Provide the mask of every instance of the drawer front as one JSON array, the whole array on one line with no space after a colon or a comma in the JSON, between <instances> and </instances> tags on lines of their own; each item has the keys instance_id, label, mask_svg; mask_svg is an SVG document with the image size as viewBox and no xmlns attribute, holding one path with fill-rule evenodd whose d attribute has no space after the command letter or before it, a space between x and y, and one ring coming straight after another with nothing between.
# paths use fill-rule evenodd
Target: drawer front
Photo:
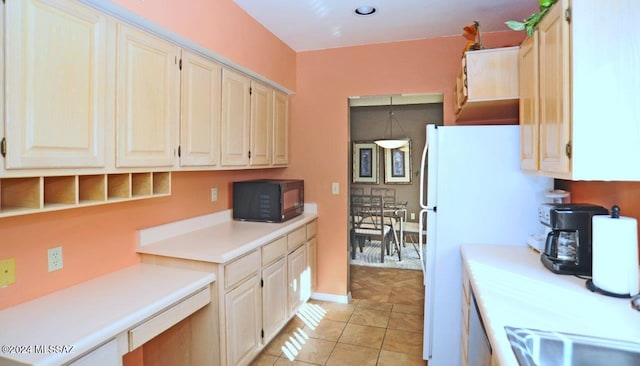
<instances>
[{"instance_id":1,"label":"drawer front","mask_svg":"<svg viewBox=\"0 0 640 366\"><path fill-rule=\"evenodd\" d=\"M284 236L262 247L262 265L264 266L268 264L285 255L287 251L287 237Z\"/></svg>"},{"instance_id":2,"label":"drawer front","mask_svg":"<svg viewBox=\"0 0 640 366\"><path fill-rule=\"evenodd\" d=\"M257 272L260 267L260 252L256 250L255 251L224 266L225 289L229 288L237 284L244 279Z\"/></svg>"},{"instance_id":3,"label":"drawer front","mask_svg":"<svg viewBox=\"0 0 640 366\"><path fill-rule=\"evenodd\" d=\"M287 235L288 246L288 250L292 250L296 248L302 243L306 240L306 226L303 226L293 231Z\"/></svg>"},{"instance_id":4,"label":"drawer front","mask_svg":"<svg viewBox=\"0 0 640 366\"><path fill-rule=\"evenodd\" d=\"M317 232L317 221L315 220L306 225L307 232L306 233L306 238L309 239L315 237Z\"/></svg>"},{"instance_id":5,"label":"drawer front","mask_svg":"<svg viewBox=\"0 0 640 366\"><path fill-rule=\"evenodd\" d=\"M211 298L210 288L208 286L196 294L173 306L172 307L129 331L129 351L132 351L148 341L189 316L212 301Z\"/></svg>"}]
</instances>

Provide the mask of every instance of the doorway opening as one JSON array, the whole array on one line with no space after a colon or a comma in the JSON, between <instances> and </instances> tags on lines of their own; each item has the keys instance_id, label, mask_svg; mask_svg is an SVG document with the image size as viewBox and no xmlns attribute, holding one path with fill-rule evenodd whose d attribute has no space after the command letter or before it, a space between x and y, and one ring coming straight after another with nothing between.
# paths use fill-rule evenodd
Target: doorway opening
<instances>
[{"instance_id":1,"label":"doorway opening","mask_svg":"<svg viewBox=\"0 0 640 366\"><path fill-rule=\"evenodd\" d=\"M357 97L349 98L349 128L351 151L349 155L350 181L348 207L349 232L347 245L349 265L368 267L396 268L421 271L422 267L420 262L417 235L420 187L421 156L426 142L426 125L431 123L443 125L443 94L421 94L419 95L392 95ZM370 205L366 200L374 196L382 196L384 210L382 224L393 227L387 237L382 227L382 234L367 236L364 231L359 231L360 235L352 235L355 223L369 224L362 217L370 214L356 214L352 208L361 204ZM407 139L406 145L388 149L376 145L375 140L389 137L395 139ZM390 125L393 136L390 136ZM351 280L349 276L349 288Z\"/></svg>"}]
</instances>

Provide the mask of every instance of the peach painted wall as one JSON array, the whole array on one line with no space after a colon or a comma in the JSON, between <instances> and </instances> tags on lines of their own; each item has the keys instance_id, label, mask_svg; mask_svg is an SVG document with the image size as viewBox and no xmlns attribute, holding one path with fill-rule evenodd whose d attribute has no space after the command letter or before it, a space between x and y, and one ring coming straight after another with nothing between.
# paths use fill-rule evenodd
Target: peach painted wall
<instances>
[{"instance_id":1,"label":"peach painted wall","mask_svg":"<svg viewBox=\"0 0 640 366\"><path fill-rule=\"evenodd\" d=\"M593 181L556 181L556 187L571 192L571 198L572 202L581 203L590 203L600 205L610 210L613 205L619 205L621 216L634 217L640 224L640 182L615 182Z\"/></svg>"},{"instance_id":2,"label":"peach painted wall","mask_svg":"<svg viewBox=\"0 0 640 366\"><path fill-rule=\"evenodd\" d=\"M454 124L453 92L465 39L461 36L303 52L298 54L296 94L292 98L291 118L293 122L290 142L292 158L288 174L305 178L306 200L318 203L319 216L318 235L318 292L345 295L347 291L347 269L348 265L347 244L347 213L349 143L349 118L348 97L405 93L444 93L444 124ZM508 31L483 35L483 42L487 48L518 45L524 37L524 33ZM341 190L339 195L331 195L331 182L339 182Z\"/></svg>"},{"instance_id":3,"label":"peach painted wall","mask_svg":"<svg viewBox=\"0 0 640 366\"><path fill-rule=\"evenodd\" d=\"M227 209L231 207L230 182L234 180L276 175L283 169L235 172L183 172L173 173L171 196L29 215L10 217L0 219L0 258L16 258L16 283L0 289L0 309L20 303L139 262L139 257L135 252L136 230L182 219ZM47 268L47 249L59 245L63 247L63 270L48 273ZM213 204L210 200L211 187L219 187L219 200Z\"/></svg>"},{"instance_id":4,"label":"peach painted wall","mask_svg":"<svg viewBox=\"0 0 640 366\"><path fill-rule=\"evenodd\" d=\"M17 304L139 262L135 249L135 234L138 229L231 208L228 193L230 181L254 177L275 177L286 174L284 168L271 170L214 172L188 172L174 173L172 197L151 199L15 217L0 218L0 258L16 258L16 284L0 289L0 309ZM117 0L116 3L256 72L285 87L294 89L296 80L296 53L245 13L231 0L186 0L178 2L166 0L144 1L134 0ZM47 247L63 246L64 270L47 273ZM213 185L219 188L219 202L210 203L210 189Z\"/></svg>"},{"instance_id":5,"label":"peach painted wall","mask_svg":"<svg viewBox=\"0 0 640 366\"><path fill-rule=\"evenodd\" d=\"M150 1L132 0L113 0L113 2L209 49L291 90L295 90L295 52L284 43L251 17L231 0L154 0Z\"/></svg>"}]
</instances>

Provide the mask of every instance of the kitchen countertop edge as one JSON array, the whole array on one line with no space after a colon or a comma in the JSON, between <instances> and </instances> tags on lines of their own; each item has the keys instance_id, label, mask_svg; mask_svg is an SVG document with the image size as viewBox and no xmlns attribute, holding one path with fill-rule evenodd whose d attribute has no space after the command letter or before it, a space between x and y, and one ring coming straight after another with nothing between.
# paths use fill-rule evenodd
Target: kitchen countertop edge
<instances>
[{"instance_id":1,"label":"kitchen countertop edge","mask_svg":"<svg viewBox=\"0 0 640 366\"><path fill-rule=\"evenodd\" d=\"M170 224L180 233L174 236L170 234L154 234L162 227L153 227L139 231L139 237L154 237L153 241L145 242L139 239L135 249L138 253L215 263L226 263L245 254L286 234L295 228L305 225L318 217L314 205L309 208L305 204L305 213L282 223L269 223L232 220L227 211L220 212L219 219L212 219L210 226L198 227L189 232L189 227L194 227L191 222L202 221L202 217L195 217Z\"/></svg>"},{"instance_id":2,"label":"kitchen countertop edge","mask_svg":"<svg viewBox=\"0 0 640 366\"><path fill-rule=\"evenodd\" d=\"M188 297L216 280L215 274L205 272L167 267L158 265L140 263L125 268L0 311L0 319L4 319L4 326L10 323L21 327L21 334L33 328L32 334L37 334L38 341L29 342L21 337L6 339L0 336L0 343L4 345L16 344L31 345L37 344L64 345L73 345L73 353L58 353L38 354L34 353L16 354L3 354L0 358L22 364L43 366L63 364L83 355ZM90 314L98 320L85 319L79 322L72 322L65 328L67 333L54 329L48 330L38 323L42 315L55 313L57 318L71 320L76 317L82 317L82 312L91 307L96 310ZM118 314L113 313L113 298L124 297L144 291L144 296L118 308ZM79 314L72 310L79 305L83 308ZM172 284L167 287L165 279L170 277Z\"/></svg>"},{"instance_id":3,"label":"kitchen countertop edge","mask_svg":"<svg viewBox=\"0 0 640 366\"><path fill-rule=\"evenodd\" d=\"M546 269L540 262L538 253L528 247L495 245L462 245L461 250L463 262L482 317L493 352L501 366L515 366L519 365L506 334L505 326L555 331L636 342L640 339L640 313L632 309L628 299L611 298L590 292L584 285L585 280L572 276L555 274ZM567 313L566 307L571 306L572 311Z\"/></svg>"}]
</instances>

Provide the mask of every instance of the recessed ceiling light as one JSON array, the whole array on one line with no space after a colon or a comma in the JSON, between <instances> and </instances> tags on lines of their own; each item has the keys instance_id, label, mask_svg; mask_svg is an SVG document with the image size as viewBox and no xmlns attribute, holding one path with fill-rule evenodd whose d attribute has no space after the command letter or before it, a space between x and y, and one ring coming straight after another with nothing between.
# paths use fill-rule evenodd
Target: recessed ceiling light
<instances>
[{"instance_id":1,"label":"recessed ceiling light","mask_svg":"<svg viewBox=\"0 0 640 366\"><path fill-rule=\"evenodd\" d=\"M372 6L366 5L362 5L364 6L360 6L355 9L354 8L354 13L359 16L368 16L373 14L376 12L376 8Z\"/></svg>"}]
</instances>

